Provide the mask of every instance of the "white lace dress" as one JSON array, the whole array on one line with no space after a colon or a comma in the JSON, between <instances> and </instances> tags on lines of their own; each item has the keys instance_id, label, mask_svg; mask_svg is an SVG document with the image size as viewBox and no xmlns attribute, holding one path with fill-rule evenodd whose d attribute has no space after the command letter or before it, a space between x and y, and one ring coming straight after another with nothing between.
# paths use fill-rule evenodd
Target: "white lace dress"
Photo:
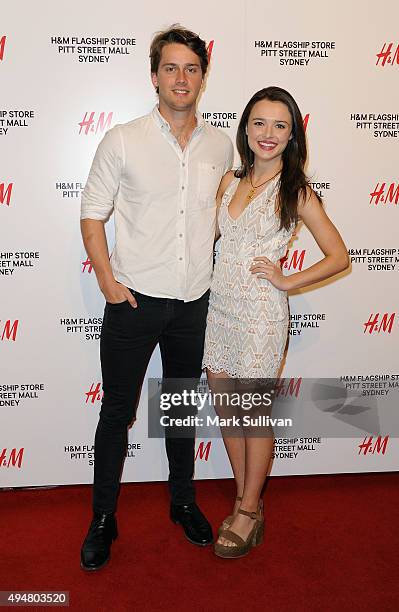
<instances>
[{"instance_id":1,"label":"white lace dress","mask_svg":"<svg viewBox=\"0 0 399 612\"><path fill-rule=\"evenodd\" d=\"M211 286L204 355L202 367L217 373L224 371L232 378L271 378L277 376L286 343L289 319L287 292L276 289L267 279L260 279L248 271L255 256L265 256L275 263L284 256L294 228L279 230L279 218L275 211L279 182L278 176L267 185L265 190L251 201L237 219L233 220L228 211L228 207L240 180L234 177L224 194L219 211L219 224L221 235L220 250L216 260Z\"/></svg>"}]
</instances>

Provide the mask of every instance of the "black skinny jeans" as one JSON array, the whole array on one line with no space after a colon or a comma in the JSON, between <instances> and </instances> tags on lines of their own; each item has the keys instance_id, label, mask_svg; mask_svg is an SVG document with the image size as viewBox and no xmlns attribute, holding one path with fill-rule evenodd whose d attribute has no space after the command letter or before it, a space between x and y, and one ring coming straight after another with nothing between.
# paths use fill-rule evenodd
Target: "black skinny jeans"
<instances>
[{"instance_id":1,"label":"black skinny jeans","mask_svg":"<svg viewBox=\"0 0 399 612\"><path fill-rule=\"evenodd\" d=\"M127 301L119 304L106 303L100 343L100 351L104 394L95 439L95 454L93 507L95 512L115 512L122 470L127 448L128 427L135 415L144 376L155 346L159 343L160 347L164 378L200 378L209 291L197 300L185 303L181 300L150 297L131 290L138 304L135 310ZM194 469L194 438L172 438L164 436L169 464L169 487L173 504L187 504L194 502L195 494L192 480Z\"/></svg>"}]
</instances>

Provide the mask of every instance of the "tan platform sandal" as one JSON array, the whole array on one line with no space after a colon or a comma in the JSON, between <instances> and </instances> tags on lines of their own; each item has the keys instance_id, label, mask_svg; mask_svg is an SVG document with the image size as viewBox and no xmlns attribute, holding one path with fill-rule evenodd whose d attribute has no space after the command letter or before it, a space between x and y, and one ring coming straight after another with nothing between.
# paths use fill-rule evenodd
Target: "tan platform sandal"
<instances>
[{"instance_id":1,"label":"tan platform sandal","mask_svg":"<svg viewBox=\"0 0 399 612\"><path fill-rule=\"evenodd\" d=\"M239 508L238 513L249 517L256 522L255 523L247 539L243 540L239 535L229 529L222 531L219 535L227 540L237 545L235 546L228 546L218 543L215 544L214 551L217 556L224 558L239 558L247 555L251 548L263 543L264 525L264 520L262 512L250 512L240 509Z\"/></svg>"},{"instance_id":2,"label":"tan platform sandal","mask_svg":"<svg viewBox=\"0 0 399 612\"><path fill-rule=\"evenodd\" d=\"M234 517L233 513L225 518L218 530L218 535L221 535L222 531L229 529L234 518ZM263 501L261 498L259 501L258 507L258 511L262 516L263 514ZM242 497L237 495L236 500L237 501L242 501Z\"/></svg>"},{"instance_id":3,"label":"tan platform sandal","mask_svg":"<svg viewBox=\"0 0 399 612\"><path fill-rule=\"evenodd\" d=\"M219 536L223 530L229 529L234 518L234 514L231 514L224 519L221 526L220 526L218 530L218 531ZM242 497L241 496L237 496L235 500L236 501L242 501Z\"/></svg>"}]
</instances>

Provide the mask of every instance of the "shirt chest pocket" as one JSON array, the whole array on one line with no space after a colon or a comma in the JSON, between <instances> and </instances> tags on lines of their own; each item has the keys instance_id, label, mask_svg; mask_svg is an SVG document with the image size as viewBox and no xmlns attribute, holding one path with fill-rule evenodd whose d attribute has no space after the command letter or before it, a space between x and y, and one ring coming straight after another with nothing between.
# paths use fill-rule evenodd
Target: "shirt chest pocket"
<instances>
[{"instance_id":1,"label":"shirt chest pocket","mask_svg":"<svg viewBox=\"0 0 399 612\"><path fill-rule=\"evenodd\" d=\"M215 206L216 195L224 170L223 166L221 166L207 162L202 162L198 164L197 187L197 202L192 203L197 208L211 207Z\"/></svg>"}]
</instances>

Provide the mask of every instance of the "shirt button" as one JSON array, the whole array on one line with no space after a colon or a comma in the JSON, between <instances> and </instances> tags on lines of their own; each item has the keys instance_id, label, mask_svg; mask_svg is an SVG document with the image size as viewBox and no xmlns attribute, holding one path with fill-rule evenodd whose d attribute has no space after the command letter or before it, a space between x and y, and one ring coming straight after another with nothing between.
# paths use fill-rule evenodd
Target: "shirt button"
<instances>
[{"instance_id":1,"label":"shirt button","mask_svg":"<svg viewBox=\"0 0 399 612\"><path fill-rule=\"evenodd\" d=\"M184 259L181 257L179 257L179 261L182 261Z\"/></svg>"},{"instance_id":2,"label":"shirt button","mask_svg":"<svg viewBox=\"0 0 399 612\"><path fill-rule=\"evenodd\" d=\"M183 162L182 165L184 168L186 164Z\"/></svg>"},{"instance_id":3,"label":"shirt button","mask_svg":"<svg viewBox=\"0 0 399 612\"><path fill-rule=\"evenodd\" d=\"M184 214L184 210L180 210L180 214Z\"/></svg>"},{"instance_id":4,"label":"shirt button","mask_svg":"<svg viewBox=\"0 0 399 612\"><path fill-rule=\"evenodd\" d=\"M182 190L186 189L185 188L184 184L182 187Z\"/></svg>"},{"instance_id":5,"label":"shirt button","mask_svg":"<svg viewBox=\"0 0 399 612\"><path fill-rule=\"evenodd\" d=\"M181 232L179 235L180 238L184 236L183 235Z\"/></svg>"}]
</instances>

